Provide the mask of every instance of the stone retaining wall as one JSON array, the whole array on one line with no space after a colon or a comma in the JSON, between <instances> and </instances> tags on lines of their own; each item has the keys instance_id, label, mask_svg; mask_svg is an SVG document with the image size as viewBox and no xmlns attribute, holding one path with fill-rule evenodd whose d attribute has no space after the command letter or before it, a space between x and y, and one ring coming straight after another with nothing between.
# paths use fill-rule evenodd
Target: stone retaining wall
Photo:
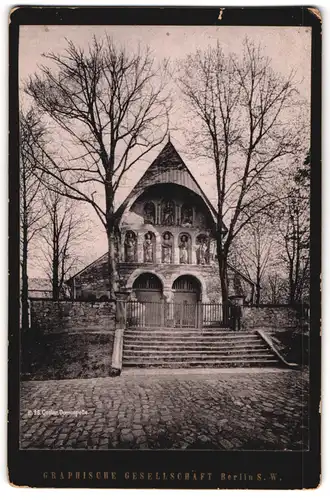
<instances>
[{"instance_id":1,"label":"stone retaining wall","mask_svg":"<svg viewBox=\"0 0 330 500\"><path fill-rule=\"evenodd\" d=\"M242 328L247 329L252 329L257 327L270 328L274 330L287 329L285 328L293 329L298 327L301 323L301 316L295 308L285 305L261 305L257 306L243 306Z\"/></svg>"},{"instance_id":2,"label":"stone retaining wall","mask_svg":"<svg viewBox=\"0 0 330 500\"><path fill-rule=\"evenodd\" d=\"M52 334L63 334L67 333L71 334L84 333L108 333L113 332L115 325L115 310L116 308L115 301L100 302L61 300L57 301L44 299L30 299L31 315L31 325L32 329L36 329L45 335Z\"/></svg>"},{"instance_id":3,"label":"stone retaining wall","mask_svg":"<svg viewBox=\"0 0 330 500\"><path fill-rule=\"evenodd\" d=\"M49 379L88 378L108 376L110 372L115 330L115 302L83 302L63 300L59 301L34 299L30 301L31 313L31 330L22 340L22 369L23 379L38 380Z\"/></svg>"}]
</instances>

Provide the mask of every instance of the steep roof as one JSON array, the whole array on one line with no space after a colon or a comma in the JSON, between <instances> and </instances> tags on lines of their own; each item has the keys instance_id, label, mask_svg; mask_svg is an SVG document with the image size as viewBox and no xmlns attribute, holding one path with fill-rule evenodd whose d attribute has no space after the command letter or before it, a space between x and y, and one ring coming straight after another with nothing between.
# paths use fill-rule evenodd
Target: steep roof
<instances>
[{"instance_id":1,"label":"steep roof","mask_svg":"<svg viewBox=\"0 0 330 500\"><path fill-rule=\"evenodd\" d=\"M119 220L121 218L126 208L140 196L145 189L156 184L172 183L186 187L201 197L209 209L215 221L216 220L217 212L193 175L188 168L172 143L170 139L149 167L117 210L116 214ZM98 262L105 258L105 254L71 277L68 281L79 275ZM223 224L224 230L226 230L226 226Z\"/></svg>"},{"instance_id":2,"label":"steep roof","mask_svg":"<svg viewBox=\"0 0 330 500\"><path fill-rule=\"evenodd\" d=\"M29 278L28 284L29 286L29 290L38 291L51 291L52 287L51 282L48 278L35 278L31 277L33 278Z\"/></svg>"},{"instance_id":3,"label":"steep roof","mask_svg":"<svg viewBox=\"0 0 330 500\"><path fill-rule=\"evenodd\" d=\"M148 168L144 174L118 209L116 215L120 218L128 205L133 201L148 187L157 184L172 183L186 187L201 197L209 209L215 221L217 212L193 175L188 168L170 140L169 140L157 157Z\"/></svg>"}]
</instances>

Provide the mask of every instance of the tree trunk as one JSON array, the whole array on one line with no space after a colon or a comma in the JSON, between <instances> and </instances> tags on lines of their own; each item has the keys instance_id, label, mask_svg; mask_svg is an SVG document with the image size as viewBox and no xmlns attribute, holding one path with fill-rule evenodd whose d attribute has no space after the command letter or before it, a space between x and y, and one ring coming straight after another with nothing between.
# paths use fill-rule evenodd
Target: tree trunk
<instances>
[{"instance_id":1,"label":"tree trunk","mask_svg":"<svg viewBox=\"0 0 330 500\"><path fill-rule=\"evenodd\" d=\"M23 225L22 258L22 285L21 296L22 318L22 331L25 332L29 329L29 321L28 298L28 280L27 267L28 247L27 228L26 224Z\"/></svg>"},{"instance_id":2,"label":"tree trunk","mask_svg":"<svg viewBox=\"0 0 330 500\"><path fill-rule=\"evenodd\" d=\"M226 324L228 320L228 288L227 265L227 256L223 250L222 246L221 235L217 239L217 255L218 261L219 273L221 288L222 301L223 313L223 320Z\"/></svg>"},{"instance_id":3,"label":"tree trunk","mask_svg":"<svg viewBox=\"0 0 330 500\"><path fill-rule=\"evenodd\" d=\"M53 263L52 278L52 293L54 301L59 299L59 265L58 260L55 256Z\"/></svg>"},{"instance_id":4,"label":"tree trunk","mask_svg":"<svg viewBox=\"0 0 330 500\"><path fill-rule=\"evenodd\" d=\"M300 270L301 266L300 257L300 248L301 244L299 236L298 235L297 242L297 250L295 266L294 273L294 279L295 285L294 290L294 294L293 298L294 302L300 302L300 298L301 299L299 290L300 286Z\"/></svg>"},{"instance_id":5,"label":"tree trunk","mask_svg":"<svg viewBox=\"0 0 330 500\"><path fill-rule=\"evenodd\" d=\"M106 227L108 246L108 269L109 291L110 299L116 300L116 293L118 290L117 256L117 251L116 222L114 214L114 195L112 181L112 177L114 166L114 160L115 152L113 148L114 141L112 136L111 138L111 149L109 157L109 165L107 159L104 161L106 173L105 191L106 207Z\"/></svg>"},{"instance_id":6,"label":"tree trunk","mask_svg":"<svg viewBox=\"0 0 330 500\"><path fill-rule=\"evenodd\" d=\"M220 171L219 158L217 155L215 159L216 167L216 179L218 199L217 228L216 238L217 244L217 255L219 271L220 283L221 287L222 305L222 312L223 322L226 326L229 320L228 301L228 290L227 267L227 259L228 251L224 251L222 237L223 237L222 228L223 220L222 211L223 207L222 203L223 197L221 182Z\"/></svg>"},{"instance_id":7,"label":"tree trunk","mask_svg":"<svg viewBox=\"0 0 330 500\"><path fill-rule=\"evenodd\" d=\"M227 259L223 257L221 258L220 256L219 263L219 272L221 287L222 301L223 317L223 321L225 325L227 324L229 319L228 300L228 290L227 267Z\"/></svg>"},{"instance_id":8,"label":"tree trunk","mask_svg":"<svg viewBox=\"0 0 330 500\"><path fill-rule=\"evenodd\" d=\"M256 285L256 305L259 306L260 302L260 293L261 285L260 287L261 278L260 274L261 274L260 270L260 266L258 264L257 268Z\"/></svg>"},{"instance_id":9,"label":"tree trunk","mask_svg":"<svg viewBox=\"0 0 330 500\"><path fill-rule=\"evenodd\" d=\"M107 228L108 250L108 265L109 287L109 292L111 300L116 298L115 294L118 290L118 277L116 261L117 260L116 255L117 254L116 249L116 237L113 228Z\"/></svg>"},{"instance_id":10,"label":"tree trunk","mask_svg":"<svg viewBox=\"0 0 330 500\"><path fill-rule=\"evenodd\" d=\"M256 305L259 306L260 304L260 294L261 296L260 289L260 285L257 281L256 288Z\"/></svg>"},{"instance_id":11,"label":"tree trunk","mask_svg":"<svg viewBox=\"0 0 330 500\"><path fill-rule=\"evenodd\" d=\"M294 265L293 261L290 261L289 266L289 303L290 305L294 304L295 289L294 272Z\"/></svg>"},{"instance_id":12,"label":"tree trunk","mask_svg":"<svg viewBox=\"0 0 330 500\"><path fill-rule=\"evenodd\" d=\"M59 240L59 235L57 230L56 221L56 217L54 214L53 231L53 251L52 274L52 290L53 300L59 300Z\"/></svg>"}]
</instances>

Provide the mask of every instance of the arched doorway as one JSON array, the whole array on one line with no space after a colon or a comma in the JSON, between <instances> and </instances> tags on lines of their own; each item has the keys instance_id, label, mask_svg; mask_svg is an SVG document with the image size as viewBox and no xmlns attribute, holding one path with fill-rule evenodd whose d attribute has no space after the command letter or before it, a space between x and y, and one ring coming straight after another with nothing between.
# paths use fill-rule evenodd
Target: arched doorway
<instances>
[{"instance_id":1,"label":"arched doorway","mask_svg":"<svg viewBox=\"0 0 330 500\"><path fill-rule=\"evenodd\" d=\"M151 273L143 273L134 281L132 289L134 300L130 302L128 314L130 315L132 320L139 326L160 326L163 315L163 307L162 294L163 290L161 281L157 276Z\"/></svg>"},{"instance_id":2,"label":"arched doorway","mask_svg":"<svg viewBox=\"0 0 330 500\"><path fill-rule=\"evenodd\" d=\"M160 302L162 298L162 284L159 278L155 275L151 273L143 273L136 278L133 284L132 289L136 298L140 302Z\"/></svg>"},{"instance_id":3,"label":"arched doorway","mask_svg":"<svg viewBox=\"0 0 330 500\"><path fill-rule=\"evenodd\" d=\"M178 327L197 327L198 323L198 303L201 298L201 287L199 281L194 276L188 275L184 275L177 278L174 282L172 286L174 302L174 324Z\"/></svg>"}]
</instances>

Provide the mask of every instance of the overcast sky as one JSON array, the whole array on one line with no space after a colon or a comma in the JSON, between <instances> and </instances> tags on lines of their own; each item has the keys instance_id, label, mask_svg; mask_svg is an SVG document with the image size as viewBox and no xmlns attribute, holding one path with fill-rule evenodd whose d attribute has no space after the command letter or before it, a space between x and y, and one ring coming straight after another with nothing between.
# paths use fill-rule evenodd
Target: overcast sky
<instances>
[{"instance_id":1,"label":"overcast sky","mask_svg":"<svg viewBox=\"0 0 330 500\"><path fill-rule=\"evenodd\" d=\"M160 60L166 58L179 59L196 50L214 46L219 41L225 53L234 52L240 54L243 40L246 36L252 41L262 46L265 55L272 59L272 68L286 76L294 69L299 90L303 98L310 100L311 38L311 29L304 27L224 27L136 26L24 26L20 26L19 63L19 76L21 82L38 69L38 65L46 62L41 54L49 52L63 52L67 45L66 38L83 47L87 47L93 35L101 38L105 33L112 36L114 40L132 50L139 42L150 46L156 58ZM187 157L185 139L182 132L176 131L171 134L171 140L213 203L215 196L213 175L208 175L209 168L202 169L201 165ZM95 217L93 243L86 243L86 264L106 251L107 245L105 234ZM146 161L141 162L140 167L132 172L119 193L118 203L128 194L160 149L153 151ZM174 128L184 125L184 110L174 83L171 93L175 103L170 119L170 125ZM41 276L40 269L31 269L30 276ZM91 211L91 218L95 215Z\"/></svg>"}]
</instances>

